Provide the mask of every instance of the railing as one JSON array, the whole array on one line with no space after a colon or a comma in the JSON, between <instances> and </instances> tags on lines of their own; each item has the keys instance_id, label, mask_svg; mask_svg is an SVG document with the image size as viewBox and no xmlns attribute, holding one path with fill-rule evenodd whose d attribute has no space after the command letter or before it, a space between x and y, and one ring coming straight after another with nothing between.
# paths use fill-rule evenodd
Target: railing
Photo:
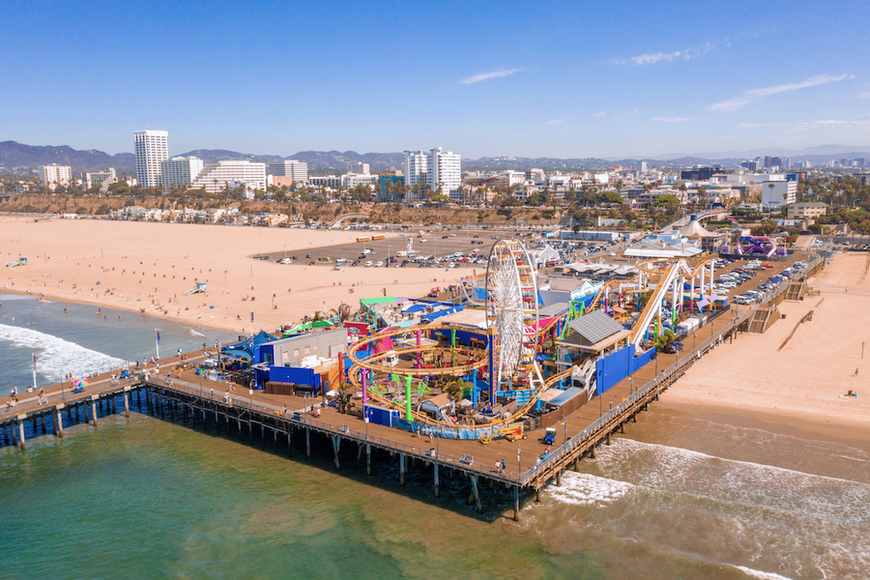
<instances>
[{"instance_id":1,"label":"railing","mask_svg":"<svg viewBox=\"0 0 870 580\"><path fill-rule=\"evenodd\" d=\"M695 348L641 387L620 403L558 448L538 464L522 473L519 484L525 486L547 474L562 461L575 455L577 449L602 438L624 419L635 407L639 408L656 394L660 388L669 385L672 378L689 366L703 354L720 341L722 337L753 317L759 308L766 305L788 289L789 285L783 284L773 292L766 295L761 302L750 307L746 313L739 316L735 315L733 319ZM791 280L804 279L820 262L822 258L818 257L799 274Z\"/></svg>"},{"instance_id":2,"label":"railing","mask_svg":"<svg viewBox=\"0 0 870 580\"><path fill-rule=\"evenodd\" d=\"M205 397L205 390L200 395L200 387L187 381L173 380L171 384L147 383L151 386L166 390L171 390L196 397L202 400L222 404L229 408L245 410L252 414L256 413L274 420L299 427L314 429L327 434L334 435L361 443L368 443L389 451L393 451L464 471L481 475L507 483L516 485L519 475L516 471L506 470L502 472L493 466L487 467L468 463L462 458L439 452L440 438L434 436L431 442L434 446L409 445L398 441L368 434L368 432L353 430L347 425L331 423L314 419L307 414L313 406L306 406L301 410L287 410L285 415L283 408L239 395L231 395L230 403L224 403L223 397L211 399ZM295 417L296 412L302 415L301 420Z\"/></svg>"}]
</instances>

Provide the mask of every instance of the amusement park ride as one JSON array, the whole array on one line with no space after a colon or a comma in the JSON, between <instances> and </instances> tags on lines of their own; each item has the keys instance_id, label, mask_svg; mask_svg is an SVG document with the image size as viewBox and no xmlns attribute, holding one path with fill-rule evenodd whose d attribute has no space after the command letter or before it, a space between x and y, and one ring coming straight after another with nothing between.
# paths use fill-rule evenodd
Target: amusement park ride
<instances>
[{"instance_id":1,"label":"amusement park ride","mask_svg":"<svg viewBox=\"0 0 870 580\"><path fill-rule=\"evenodd\" d=\"M485 442L498 437L514 438L521 436L523 420L538 403L544 391L582 374L589 399L594 395L595 356L576 359L567 368L544 377L538 363L539 354L545 349L547 338L563 332L567 322L603 304L606 311L616 305L626 305L631 294L637 305L651 278L658 278L652 294L647 298L631 329L627 343L640 350L651 347L663 327L662 318L668 294L672 305L682 305L687 298L694 309L696 294L699 302L713 294L714 269L712 263L703 262L693 267L684 259L656 259L638 263L639 273L630 280L613 280L603 284L593 299L577 308L573 306L542 326L539 318L536 264L520 241L500 239L491 247L485 285L486 330L471 327L462 329L479 337L470 344L485 344L483 348L458 344L456 338L457 327L435 322L411 328L389 329L374 333L351 345L347 351L351 362L347 377L361 394L363 405L376 405L402 413L406 421L417 421L432 428L457 428L457 423L445 412L434 417L419 408L430 384L439 383L443 387L460 379L471 380L471 405L476 412L474 424L461 426L475 432L475 437ZM448 346L424 338L437 335L452 337ZM505 411L496 402L505 398L517 400ZM675 323L678 308L673 306L668 312ZM488 389L478 388L478 380L487 380ZM394 364L397 355L403 362Z\"/></svg>"}]
</instances>

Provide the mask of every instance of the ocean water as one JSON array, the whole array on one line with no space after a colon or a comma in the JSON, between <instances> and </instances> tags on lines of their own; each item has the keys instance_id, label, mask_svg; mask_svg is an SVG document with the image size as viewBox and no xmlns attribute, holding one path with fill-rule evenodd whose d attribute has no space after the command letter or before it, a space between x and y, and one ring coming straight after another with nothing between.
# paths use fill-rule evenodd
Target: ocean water
<instances>
[{"instance_id":1,"label":"ocean water","mask_svg":"<svg viewBox=\"0 0 870 580\"><path fill-rule=\"evenodd\" d=\"M328 445L317 442L311 459L298 446L290 459L284 444L252 447L224 434L176 424L137 412L103 418L97 430L88 425L70 425L62 441L46 435L31 439L26 453L7 446L0 449L0 578L447 578L672 578L867 579L870 564L870 454L858 449L656 411L655 404L609 446L604 446L575 473L566 471L560 487L548 486L538 503L525 496L519 522L510 521L511 495L483 485L484 515L467 506L468 482L443 476L441 499L432 497L430 471L416 467L404 489L398 486L397 466L385 457L378 460L369 479L352 446L343 446L342 471L335 473ZM51 315L30 330L81 346L95 366L153 351L153 321L98 321L92 307L68 307L66 322L50 329ZM0 356L20 347L24 363L16 376L7 370L3 380L30 381L31 334L0 335ZM28 305L3 300L2 311L18 307L29 316ZM175 339L203 342L180 326Z\"/></svg>"}]
</instances>

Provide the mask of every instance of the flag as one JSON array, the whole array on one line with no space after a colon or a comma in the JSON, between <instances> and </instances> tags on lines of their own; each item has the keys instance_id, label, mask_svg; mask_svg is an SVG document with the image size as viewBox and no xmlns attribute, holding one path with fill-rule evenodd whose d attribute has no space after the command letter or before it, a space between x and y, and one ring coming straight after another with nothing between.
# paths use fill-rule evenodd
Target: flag
<instances>
[{"instance_id":1,"label":"flag","mask_svg":"<svg viewBox=\"0 0 870 580\"><path fill-rule=\"evenodd\" d=\"M255 322L254 321L254 314L252 310L251 312L251 323Z\"/></svg>"},{"instance_id":2,"label":"flag","mask_svg":"<svg viewBox=\"0 0 870 580\"><path fill-rule=\"evenodd\" d=\"M156 336L156 341L158 345L160 342L160 335L159 330L155 330Z\"/></svg>"}]
</instances>

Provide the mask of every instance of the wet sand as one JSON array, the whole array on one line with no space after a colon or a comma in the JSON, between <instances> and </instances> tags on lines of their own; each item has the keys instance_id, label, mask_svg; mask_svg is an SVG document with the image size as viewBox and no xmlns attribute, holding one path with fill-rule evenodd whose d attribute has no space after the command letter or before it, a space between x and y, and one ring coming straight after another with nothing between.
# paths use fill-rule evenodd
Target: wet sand
<instances>
[{"instance_id":1,"label":"wet sand","mask_svg":"<svg viewBox=\"0 0 870 580\"><path fill-rule=\"evenodd\" d=\"M299 323L303 316L338 308L343 301L356 310L360 299L379 296L423 297L432 287L443 287L472 274L467 269L421 268L345 268L336 272L330 266L285 265L248 258L251 254L287 251L288 255L299 254L313 248L354 241L359 232L207 225L57 219L35 223L33 218L0 216L0 250L4 264L25 255L29 264L12 268L0 267L0 292L43 294L47 299L88 304L169 317L184 322L235 332L250 333L252 311L255 329L271 330L283 324ZM198 281L207 281L208 291L203 294L184 295Z\"/></svg>"}]
</instances>

